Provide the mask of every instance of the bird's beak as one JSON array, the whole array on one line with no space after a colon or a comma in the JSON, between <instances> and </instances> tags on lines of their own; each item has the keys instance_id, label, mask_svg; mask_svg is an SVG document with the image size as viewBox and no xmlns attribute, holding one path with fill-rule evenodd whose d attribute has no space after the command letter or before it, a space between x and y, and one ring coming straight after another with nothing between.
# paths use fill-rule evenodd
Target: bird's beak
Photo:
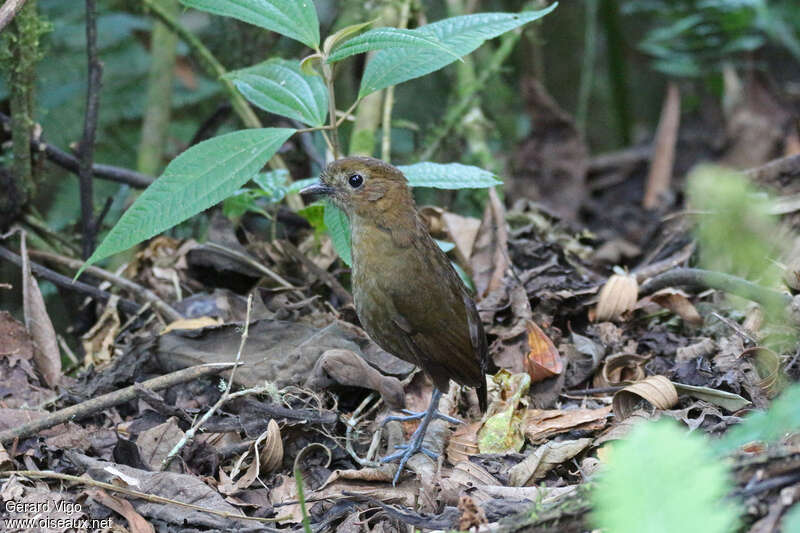
<instances>
[{"instance_id":1,"label":"bird's beak","mask_svg":"<svg viewBox=\"0 0 800 533\"><path fill-rule=\"evenodd\" d=\"M299 192L301 196L315 197L326 196L333 194L334 188L327 185L321 182L319 182L308 186L304 188Z\"/></svg>"}]
</instances>

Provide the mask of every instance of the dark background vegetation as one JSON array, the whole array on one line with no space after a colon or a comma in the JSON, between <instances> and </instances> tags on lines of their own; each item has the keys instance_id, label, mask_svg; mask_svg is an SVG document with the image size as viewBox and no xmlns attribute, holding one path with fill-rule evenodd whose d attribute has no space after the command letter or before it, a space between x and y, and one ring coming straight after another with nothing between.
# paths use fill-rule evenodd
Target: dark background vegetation
<instances>
[{"instance_id":1,"label":"dark background vegetation","mask_svg":"<svg viewBox=\"0 0 800 533\"><path fill-rule=\"evenodd\" d=\"M539 156L529 151L544 151L560 141L561 130L537 132L532 129L549 111L537 116L537 107L525 94L531 80L538 80L570 121L575 115L590 155L650 144L653 138L668 80L677 80L681 87L681 136L675 172L677 178L697 161L718 159L726 146L723 65L731 67L745 83L754 78L783 109L795 110L800 92L800 46L797 39L800 9L792 0L762 2L734 0L706 2L697 1L565 0L549 17L525 27L523 36L497 75L491 75L477 97L491 158L470 153L464 128L454 128L431 159L438 161L459 161L489 167L508 183L509 202L522 195L547 201L532 182L514 183ZM151 59L160 51L149 49L153 20L138 1L100 1L97 20L99 56L104 66L94 161L136 170ZM37 0L38 16L49 25L40 42L41 60L36 64L35 117L46 141L63 149L75 148L82 134L87 76L84 2ZM186 148L216 113L221 117L216 134L241 128L219 84L202 73L183 42L179 42L169 125L160 168ZM392 149L393 163L415 163L449 108L459 99L458 64L397 87ZM302 57L306 52L299 43L234 20L180 8L182 23L197 35L229 70L247 66L271 57ZM25 209L56 232L77 243L80 213L78 183L73 173L42 160L32 169L36 189ZM545 5L515 1L425 1L413 3L410 27L449 16L454 8L469 11L512 11ZM641 197L644 181L643 173L620 188L579 186L572 218L593 225L598 208L585 209L592 195L603 202L636 203ZM323 36L344 25L371 19L381 8L381 2L317 0ZM96 213L111 200L101 233L113 224L133 197L131 188L95 178L94 199ZM479 213L483 193L442 193L420 197L422 203L448 203L461 212ZM340 103L353 101L363 58L342 63L337 80ZM294 179L307 178L318 171L295 141L284 148ZM678 38L669 32L689 16L705 17L696 36ZM495 39L468 57L479 75L500 42ZM178 235L203 234L204 222L196 219L173 230ZM0 306L19 308L14 292L1 291ZM0 109L8 114L8 76L0 86ZM1 278L16 281L17 268L0 264ZM13 157L7 141L0 156L3 167L9 168ZM3 70L7 75L12 65L5 42ZM265 126L281 125L280 117L264 116ZM778 156L785 147L777 143L769 156ZM526 145L526 141L538 135L544 142ZM572 151L556 157L573 158ZM750 161L750 167L765 161Z\"/></svg>"}]
</instances>

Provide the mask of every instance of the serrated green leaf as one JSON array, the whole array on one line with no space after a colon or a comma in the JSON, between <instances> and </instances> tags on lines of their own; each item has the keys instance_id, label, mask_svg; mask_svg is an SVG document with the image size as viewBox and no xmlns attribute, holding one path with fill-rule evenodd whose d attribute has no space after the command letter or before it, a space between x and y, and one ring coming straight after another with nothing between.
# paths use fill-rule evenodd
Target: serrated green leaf
<instances>
[{"instance_id":1,"label":"serrated green leaf","mask_svg":"<svg viewBox=\"0 0 800 533\"><path fill-rule=\"evenodd\" d=\"M797 431L800 427L800 385L792 385L774 400L769 410L754 413L745 418L742 422L732 428L720 439L714 442L714 449L721 454L729 453L743 445L752 442L771 442L780 439L787 433Z\"/></svg>"},{"instance_id":2,"label":"serrated green leaf","mask_svg":"<svg viewBox=\"0 0 800 533\"><path fill-rule=\"evenodd\" d=\"M263 110L291 118L312 126L320 126L325 123L328 105L328 95L324 82L319 76L303 73L299 62L280 59L271 59L260 64L247 68L227 73L225 77L233 82L241 93L251 102Z\"/></svg>"},{"instance_id":3,"label":"serrated green leaf","mask_svg":"<svg viewBox=\"0 0 800 533\"><path fill-rule=\"evenodd\" d=\"M609 461L591 493L594 509L590 518L595 528L616 533L728 533L736 530L740 510L735 503L725 499L731 485L728 471L724 463L714 458L706 439L696 434L689 434L672 421L663 420L655 423L646 423L634 428L625 440L617 442L612 448Z\"/></svg>"},{"instance_id":4,"label":"serrated green leaf","mask_svg":"<svg viewBox=\"0 0 800 533\"><path fill-rule=\"evenodd\" d=\"M414 30L419 34L436 38L449 50L461 57L472 52L487 40L542 17L551 12L559 4L555 3L541 10L518 13L484 13L448 18ZM366 66L359 91L359 99L375 91L419 77L442 68L456 60L452 55L436 49L404 47L381 50L375 54Z\"/></svg>"},{"instance_id":5,"label":"serrated green leaf","mask_svg":"<svg viewBox=\"0 0 800 533\"><path fill-rule=\"evenodd\" d=\"M323 43L323 53L329 55L332 49L343 40L357 33L376 22L378 18L366 22L354 24L345 27L328 36Z\"/></svg>"},{"instance_id":6,"label":"serrated green leaf","mask_svg":"<svg viewBox=\"0 0 800 533\"><path fill-rule=\"evenodd\" d=\"M320 41L319 24L315 6L312 0L180 0L182 4L214 14L231 17L278 33L299 41L311 48L318 48Z\"/></svg>"},{"instance_id":7,"label":"serrated green leaf","mask_svg":"<svg viewBox=\"0 0 800 533\"><path fill-rule=\"evenodd\" d=\"M405 48L419 48L439 51L451 56L453 60L459 59L460 55L446 46L434 35L430 35L420 29L412 30L388 27L374 29L347 41L335 48L328 58L328 63L333 63L354 55L370 51L377 50Z\"/></svg>"},{"instance_id":8,"label":"serrated green leaf","mask_svg":"<svg viewBox=\"0 0 800 533\"><path fill-rule=\"evenodd\" d=\"M171 162L160 177L143 192L130 208L126 211L87 261L86 266L104 258L127 249L177 224L223 200L233 193L256 174L296 130L283 128L264 128L243 130L219 136L199 143L186 150Z\"/></svg>"},{"instance_id":9,"label":"serrated green leaf","mask_svg":"<svg viewBox=\"0 0 800 533\"><path fill-rule=\"evenodd\" d=\"M339 256L348 266L352 266L351 240L350 225L346 214L338 208L330 204L326 204L324 214L324 221L329 235L332 241L334 248Z\"/></svg>"},{"instance_id":10,"label":"serrated green leaf","mask_svg":"<svg viewBox=\"0 0 800 533\"><path fill-rule=\"evenodd\" d=\"M474 166L457 163L442 164L429 162L421 162L416 164L397 167L406 177L411 187L426 187L446 189L484 188L502 184L492 173Z\"/></svg>"}]
</instances>

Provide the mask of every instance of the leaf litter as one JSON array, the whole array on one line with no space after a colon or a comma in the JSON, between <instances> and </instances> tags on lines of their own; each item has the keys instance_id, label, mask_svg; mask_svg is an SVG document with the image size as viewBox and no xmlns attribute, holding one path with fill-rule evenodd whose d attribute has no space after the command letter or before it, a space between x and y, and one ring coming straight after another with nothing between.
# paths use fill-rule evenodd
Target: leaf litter
<instances>
[{"instance_id":1,"label":"leaf litter","mask_svg":"<svg viewBox=\"0 0 800 533\"><path fill-rule=\"evenodd\" d=\"M440 410L465 421L455 427L439 419L432 424L424 445L440 454L438 461L418 453L396 487L391 484L396 466L379 461L416 428L415 423L384 422L391 409L424 407L433 388L423 375L374 344L359 325L348 289L347 271L335 257L329 241L298 227L285 240L241 242L227 220L217 220L206 244L157 236L119 274L151 292L184 317L178 321L146 309L136 316L122 311L116 300L96 305L98 319L83 337L83 368L61 369L57 343L38 286L29 271L23 272L27 324L0 311L0 464L4 500L79 502L86 516L106 516L131 531L302 529L303 513L296 476L301 476L311 528L318 532L474 529L492 531L559 526L563 531L589 529L587 488L609 460L609 443L633 436L644 420L677 420L688 432L727 436L750 410L768 407L778 392L800 375L796 341L770 342L781 329L770 315L726 298L722 290L672 286L642 296L647 280L689 262L685 250L693 238L686 225L674 224L640 207L641 198L611 200L613 191L648 177L607 159L593 164L566 114L532 83L528 102L570 136L565 150L580 157L566 168L574 195L564 195L548 185L527 198L524 184L541 160L540 174L556 175L561 158L535 148L553 145L545 132L534 129L513 160L520 173L505 203L493 190L480 220L435 208L421 209L434 237L453 244L449 256L471 277L490 346L490 407L481 415L474 391L455 387L441 401ZM746 495L752 531L768 531L798 494L774 490L752 491L755 476L764 484L796 469L796 434L771 447L748 443L745 455L733 455L736 489ZM156 389L140 383L201 365L218 365L201 377ZM81 413L29 435L13 436L15 430L71 406L85 406ZM92 399L136 384L129 396L103 409L91 409ZM190 439L191 427L220 400L230 383L230 394ZM134 301L141 295L127 287L117 294ZM669 166L684 168L679 149ZM552 211L535 202L555 201ZM574 216L576 204L586 209L580 218ZM176 461L164 460L177 447ZM597 187L598 180L619 186Z\"/></svg>"}]
</instances>

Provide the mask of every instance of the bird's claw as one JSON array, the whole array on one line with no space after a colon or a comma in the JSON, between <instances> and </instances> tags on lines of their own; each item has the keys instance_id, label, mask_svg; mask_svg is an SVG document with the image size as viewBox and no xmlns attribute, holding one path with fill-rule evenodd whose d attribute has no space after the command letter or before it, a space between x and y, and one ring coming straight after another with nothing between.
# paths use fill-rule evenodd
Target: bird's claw
<instances>
[{"instance_id":1,"label":"bird's claw","mask_svg":"<svg viewBox=\"0 0 800 533\"><path fill-rule=\"evenodd\" d=\"M407 409L403 409L402 411L406 416L395 415L389 416L382 421L382 426L391 421L405 422L406 421L419 420L425 417L428 411L417 412L411 411ZM464 422L457 418L446 415L437 410L433 413L432 418L446 421L453 424L461 424Z\"/></svg>"},{"instance_id":2,"label":"bird's claw","mask_svg":"<svg viewBox=\"0 0 800 533\"><path fill-rule=\"evenodd\" d=\"M409 444L398 445L394 446L398 451L381 459L382 464L399 459L399 464L393 479L393 485L396 485L402 471L409 459L418 452L422 452L434 461L438 459L438 454L423 446L424 437L430 422L435 418L456 424L462 424L461 420L443 414L436 409L441 392L435 388L428 410L420 413L404 410L405 416L390 416L384 420L383 424L392 421L422 420L412 436Z\"/></svg>"}]
</instances>

